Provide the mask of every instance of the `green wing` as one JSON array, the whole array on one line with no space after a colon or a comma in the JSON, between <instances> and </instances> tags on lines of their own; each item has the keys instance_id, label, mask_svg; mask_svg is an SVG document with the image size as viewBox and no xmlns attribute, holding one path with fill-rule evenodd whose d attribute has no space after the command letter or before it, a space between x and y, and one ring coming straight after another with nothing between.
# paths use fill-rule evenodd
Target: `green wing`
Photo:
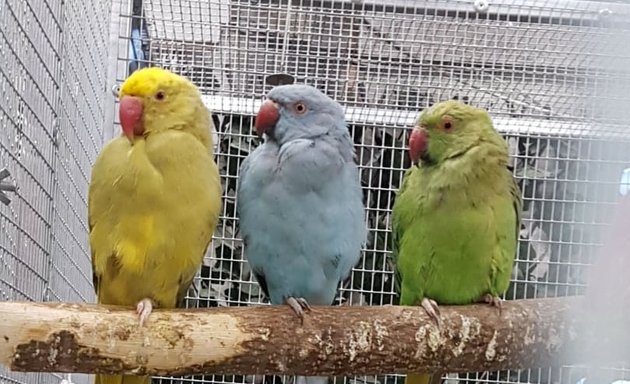
<instances>
[{"instance_id":1,"label":"green wing","mask_svg":"<svg viewBox=\"0 0 630 384\"><path fill-rule=\"evenodd\" d=\"M506 169L506 182L509 183L509 190L512 210L510 211L509 207L504 205L503 212L510 215L509 221L514 220L514 228L513 237L502 238L497 245L499 247L495 253L494 266L491 277L492 281L491 286L491 294L496 295L501 295L508 289L514 265L514 261L518 248L518 243L521 219L522 205L520 189L515 179L510 171ZM505 222L503 218L496 219ZM508 232L504 235L511 235Z\"/></svg>"},{"instance_id":2,"label":"green wing","mask_svg":"<svg viewBox=\"0 0 630 384\"><path fill-rule=\"evenodd\" d=\"M411 166L405 173L399 190L396 196L392 211L392 237L392 250L391 261L393 264L392 268L394 272L394 287L396 292L400 295L401 291L401 274L398 265L399 242L406 225L402 221L401 212L404 208L400 202L399 197L405 192L408 187L410 176L414 170L415 166Z\"/></svg>"}]
</instances>

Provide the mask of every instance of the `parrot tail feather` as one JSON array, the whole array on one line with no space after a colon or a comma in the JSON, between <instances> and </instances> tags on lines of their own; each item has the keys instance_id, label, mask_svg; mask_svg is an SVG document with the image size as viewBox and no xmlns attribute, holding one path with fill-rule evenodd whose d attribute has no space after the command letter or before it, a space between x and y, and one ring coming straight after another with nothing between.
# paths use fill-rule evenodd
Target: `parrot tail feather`
<instances>
[{"instance_id":1,"label":"parrot tail feather","mask_svg":"<svg viewBox=\"0 0 630 384\"><path fill-rule=\"evenodd\" d=\"M442 380L442 374L408 374L405 380L405 384L440 384Z\"/></svg>"},{"instance_id":2,"label":"parrot tail feather","mask_svg":"<svg viewBox=\"0 0 630 384\"><path fill-rule=\"evenodd\" d=\"M148 376L133 376L111 375L105 375L97 374L95 378L94 384L151 384L151 378Z\"/></svg>"}]
</instances>

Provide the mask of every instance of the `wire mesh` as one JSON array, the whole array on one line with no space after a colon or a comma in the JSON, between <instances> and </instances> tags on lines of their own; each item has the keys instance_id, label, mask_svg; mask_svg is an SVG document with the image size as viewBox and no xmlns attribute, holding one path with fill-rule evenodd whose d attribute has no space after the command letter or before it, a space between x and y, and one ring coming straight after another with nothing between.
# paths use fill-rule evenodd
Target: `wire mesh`
<instances>
[{"instance_id":1,"label":"wire mesh","mask_svg":"<svg viewBox=\"0 0 630 384\"><path fill-rule=\"evenodd\" d=\"M313 84L344 105L361 167L370 238L349 284L341 289L340 299L359 306L397 303L392 284L389 223L392 204L404 170L409 166L405 151L407 132L422 109L439 100L452 98L489 109L498 129L510 144L512 168L522 190L525 210L517 258L507 299L562 296L584 293L585 274L618 196L621 172L630 166L630 135L626 111L630 81L628 18L630 7L622 3L578 1L378 1L134 0L131 8L119 15L131 25L118 36L129 48L119 52L119 61L127 64L127 70L118 74L118 82L136 68L157 65L189 77L201 88L208 106L215 112L213 117L219 140L216 153L224 184L224 211L210 251L201 270L188 304L197 307L240 305L265 302L242 256L234 205L240 162L260 142L252 136L252 119L263 96L278 80L273 74L289 74L295 82ZM578 366L564 368L448 375L447 382L548 383L576 383L585 373ZM261 382L262 377L197 376L190 378L155 378L156 382ZM402 379L396 375L337 379L384 383ZM615 371L619 379L629 374L622 369Z\"/></svg>"},{"instance_id":2,"label":"wire mesh","mask_svg":"<svg viewBox=\"0 0 630 384\"><path fill-rule=\"evenodd\" d=\"M396 304L392 281L390 212L404 170L410 166L405 150L408 131L422 109L439 100L454 98L489 109L498 128L510 145L513 171L524 194L524 211L517 260L506 299L575 295L584 292L585 274L620 193L621 173L630 167L630 132L627 128L630 81L630 6L622 2L603 1L507 0L394 0L386 2L367 0L134 0L79 2L0 0L0 159L19 188L10 205L0 209L0 300L92 301L91 271L87 241L86 196L90 167L111 127L103 124L114 119L107 107L110 86L138 68L151 65L165 67L190 78L202 89L206 103L214 112L216 152L224 187L224 209L211 246L187 299L188 307L248 305L266 302L244 259L234 211L239 164L260 141L252 135L253 117L263 96L280 78L274 74L288 74L297 82L315 85L344 105L361 168L370 238L348 284L340 288L339 301L359 305ZM575 383L586 374L582 367L447 375L448 383ZM287 377L198 376L181 378L157 377L153 382L172 383L288 381ZM115 79L109 77L108 38L111 4L119 4ZM0 383L56 382L55 375L10 374L0 370ZM336 377L337 382L402 383L402 376ZM616 379L630 376L623 366L610 370ZM72 382L86 380L73 375Z\"/></svg>"},{"instance_id":3,"label":"wire mesh","mask_svg":"<svg viewBox=\"0 0 630 384\"><path fill-rule=\"evenodd\" d=\"M87 185L92 162L102 145L102 129L104 118L104 90L107 79L108 29L111 5L109 1L93 1L90 5L78 0L49 1L0 0L0 165L11 172L11 182L17 186L17 192L11 196L11 204L0 208L0 300L69 301L92 301L91 266L87 244L86 203ZM60 375L8 373L0 367L0 383L59 383ZM75 374L70 381L76 383L87 382L88 376Z\"/></svg>"}]
</instances>

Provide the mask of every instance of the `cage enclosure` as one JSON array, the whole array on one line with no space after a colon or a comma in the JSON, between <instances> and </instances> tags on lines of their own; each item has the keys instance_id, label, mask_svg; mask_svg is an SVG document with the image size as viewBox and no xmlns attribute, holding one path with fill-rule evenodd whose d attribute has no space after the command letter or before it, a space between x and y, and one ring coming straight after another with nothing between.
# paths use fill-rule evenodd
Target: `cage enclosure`
<instances>
[{"instance_id":1,"label":"cage enclosure","mask_svg":"<svg viewBox=\"0 0 630 384\"><path fill-rule=\"evenodd\" d=\"M7 167L18 190L0 210L0 299L5 300L64 301L94 301L87 231L87 187L92 163L105 142L119 133L116 101L111 91L136 69L158 65L190 78L201 90L206 104L213 112L216 159L222 175L224 206L213 241L186 300L189 307L235 306L266 302L244 258L234 210L240 163L260 141L253 133L253 118L265 94L276 84L296 82L314 85L343 105L361 170L369 238L350 280L340 287L338 301L359 305L397 304L391 262L390 212L405 169L410 166L406 150L408 132L423 109L440 100L455 99L487 109L511 148L511 167L521 187L524 207L518 254L506 300L583 294L586 274L619 198L630 186L630 97L630 5L622 1L534 0L290 0L112 0L106 1L0 0L0 167ZM586 373L582 366L544 369L447 375L447 382L530 383L577 383ZM0 383L88 383L88 375L13 374L0 369ZM215 376L175 378L155 377L154 383L248 383L265 381L288 382L292 378ZM401 383L403 376L337 377L336 382ZM630 376L623 366L610 371L616 380Z\"/></svg>"}]
</instances>

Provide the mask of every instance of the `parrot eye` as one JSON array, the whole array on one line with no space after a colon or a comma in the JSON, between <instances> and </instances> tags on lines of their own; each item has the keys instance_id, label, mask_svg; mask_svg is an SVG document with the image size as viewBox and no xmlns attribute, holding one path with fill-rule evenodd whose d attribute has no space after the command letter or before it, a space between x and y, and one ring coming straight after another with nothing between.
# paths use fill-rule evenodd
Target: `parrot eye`
<instances>
[{"instance_id":1,"label":"parrot eye","mask_svg":"<svg viewBox=\"0 0 630 384\"><path fill-rule=\"evenodd\" d=\"M295 104L294 105L294 110L299 114L303 114L305 113L307 109L305 105L305 104L299 102Z\"/></svg>"},{"instance_id":2,"label":"parrot eye","mask_svg":"<svg viewBox=\"0 0 630 384\"><path fill-rule=\"evenodd\" d=\"M166 96L165 92L161 91L158 91L155 95L155 99L159 101L163 101L166 97Z\"/></svg>"},{"instance_id":3,"label":"parrot eye","mask_svg":"<svg viewBox=\"0 0 630 384\"><path fill-rule=\"evenodd\" d=\"M451 117L449 116L445 116L442 120L442 128L447 131L449 131L454 127L454 123Z\"/></svg>"}]
</instances>

